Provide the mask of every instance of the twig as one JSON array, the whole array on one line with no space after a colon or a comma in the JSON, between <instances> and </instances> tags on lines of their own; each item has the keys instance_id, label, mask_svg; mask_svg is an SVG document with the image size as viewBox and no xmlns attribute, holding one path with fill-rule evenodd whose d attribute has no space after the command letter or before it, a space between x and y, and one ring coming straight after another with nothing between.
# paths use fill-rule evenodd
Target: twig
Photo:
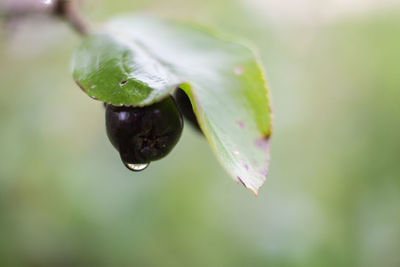
<instances>
[{"instance_id":1,"label":"twig","mask_svg":"<svg viewBox=\"0 0 400 267\"><path fill-rule=\"evenodd\" d=\"M81 14L77 4L77 0L10 0L6 1L2 3L0 2L2 10L0 16L5 18L6 20L11 21L23 17L31 15L39 14L52 15L63 19L75 29L79 34L84 35L88 35L90 27L88 23Z\"/></svg>"},{"instance_id":2,"label":"twig","mask_svg":"<svg viewBox=\"0 0 400 267\"><path fill-rule=\"evenodd\" d=\"M80 12L79 8L78 8L76 0L59 0L55 1L54 6L53 13L57 16L64 19L66 21L79 33L82 35L87 35L89 32L89 25L85 19L83 17Z\"/></svg>"}]
</instances>

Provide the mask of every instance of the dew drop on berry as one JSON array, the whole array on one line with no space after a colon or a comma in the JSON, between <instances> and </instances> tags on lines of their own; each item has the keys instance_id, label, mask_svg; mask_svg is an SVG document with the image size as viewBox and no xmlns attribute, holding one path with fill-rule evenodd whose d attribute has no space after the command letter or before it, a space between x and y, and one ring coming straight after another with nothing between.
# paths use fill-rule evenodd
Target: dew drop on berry
<instances>
[{"instance_id":1,"label":"dew drop on berry","mask_svg":"<svg viewBox=\"0 0 400 267\"><path fill-rule=\"evenodd\" d=\"M129 170L137 172L141 171L145 169L149 166L149 163L137 164L128 163L124 163L124 164Z\"/></svg>"}]
</instances>

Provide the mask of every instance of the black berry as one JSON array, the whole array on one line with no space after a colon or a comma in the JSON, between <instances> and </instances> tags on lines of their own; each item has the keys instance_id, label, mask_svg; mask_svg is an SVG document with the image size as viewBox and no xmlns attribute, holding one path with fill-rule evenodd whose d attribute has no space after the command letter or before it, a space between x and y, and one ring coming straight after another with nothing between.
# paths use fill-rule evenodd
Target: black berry
<instances>
[{"instance_id":1,"label":"black berry","mask_svg":"<svg viewBox=\"0 0 400 267\"><path fill-rule=\"evenodd\" d=\"M106 105L106 128L109 139L113 145L119 152L122 160L126 166L134 164L146 164L164 157L171 151L178 141L181 135L183 127L183 122L182 117L172 97L170 96L160 102L144 107L119 107L111 105Z\"/></svg>"},{"instance_id":2,"label":"black berry","mask_svg":"<svg viewBox=\"0 0 400 267\"><path fill-rule=\"evenodd\" d=\"M179 110L182 114L185 119L190 122L190 123L198 132L202 133L202 132L197 119L194 113L192 105L189 98L185 92L181 89L177 88L174 93L174 97L178 106Z\"/></svg>"}]
</instances>

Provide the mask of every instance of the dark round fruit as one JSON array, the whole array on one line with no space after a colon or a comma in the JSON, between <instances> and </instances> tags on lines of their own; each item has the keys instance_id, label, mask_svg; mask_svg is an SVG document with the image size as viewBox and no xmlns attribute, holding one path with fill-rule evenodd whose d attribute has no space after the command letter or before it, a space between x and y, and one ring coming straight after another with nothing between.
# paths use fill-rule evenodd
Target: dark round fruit
<instances>
[{"instance_id":1,"label":"dark round fruit","mask_svg":"<svg viewBox=\"0 0 400 267\"><path fill-rule=\"evenodd\" d=\"M171 151L178 141L181 135L183 127L183 122L182 117L172 97L169 97L160 102L144 107L119 107L111 105L106 105L106 128L109 139L115 148L119 151L122 161L126 164L143 164L163 158Z\"/></svg>"},{"instance_id":2,"label":"dark round fruit","mask_svg":"<svg viewBox=\"0 0 400 267\"><path fill-rule=\"evenodd\" d=\"M202 132L197 119L194 113L192 105L190 100L186 93L181 89L177 88L174 94L175 99L179 110L187 121L189 121L192 126L199 132L202 133Z\"/></svg>"}]
</instances>

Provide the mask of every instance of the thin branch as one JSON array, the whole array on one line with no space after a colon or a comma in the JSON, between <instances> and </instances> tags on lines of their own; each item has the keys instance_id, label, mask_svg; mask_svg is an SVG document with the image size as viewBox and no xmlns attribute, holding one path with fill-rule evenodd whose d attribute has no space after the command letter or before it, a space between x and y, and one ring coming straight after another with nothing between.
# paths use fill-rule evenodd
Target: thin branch
<instances>
[{"instance_id":1,"label":"thin branch","mask_svg":"<svg viewBox=\"0 0 400 267\"><path fill-rule=\"evenodd\" d=\"M8 22L19 18L37 14L52 15L61 18L71 25L73 29L77 32L82 35L87 35L90 30L89 24L82 15L79 8L76 0L6 0L2 4L0 1L0 6L2 10L0 16L5 18Z\"/></svg>"},{"instance_id":2,"label":"thin branch","mask_svg":"<svg viewBox=\"0 0 400 267\"><path fill-rule=\"evenodd\" d=\"M53 14L63 19L69 23L76 31L82 35L87 35L89 32L89 25L80 12L80 11L77 5L77 1L75 0L57 0L54 4Z\"/></svg>"}]
</instances>

